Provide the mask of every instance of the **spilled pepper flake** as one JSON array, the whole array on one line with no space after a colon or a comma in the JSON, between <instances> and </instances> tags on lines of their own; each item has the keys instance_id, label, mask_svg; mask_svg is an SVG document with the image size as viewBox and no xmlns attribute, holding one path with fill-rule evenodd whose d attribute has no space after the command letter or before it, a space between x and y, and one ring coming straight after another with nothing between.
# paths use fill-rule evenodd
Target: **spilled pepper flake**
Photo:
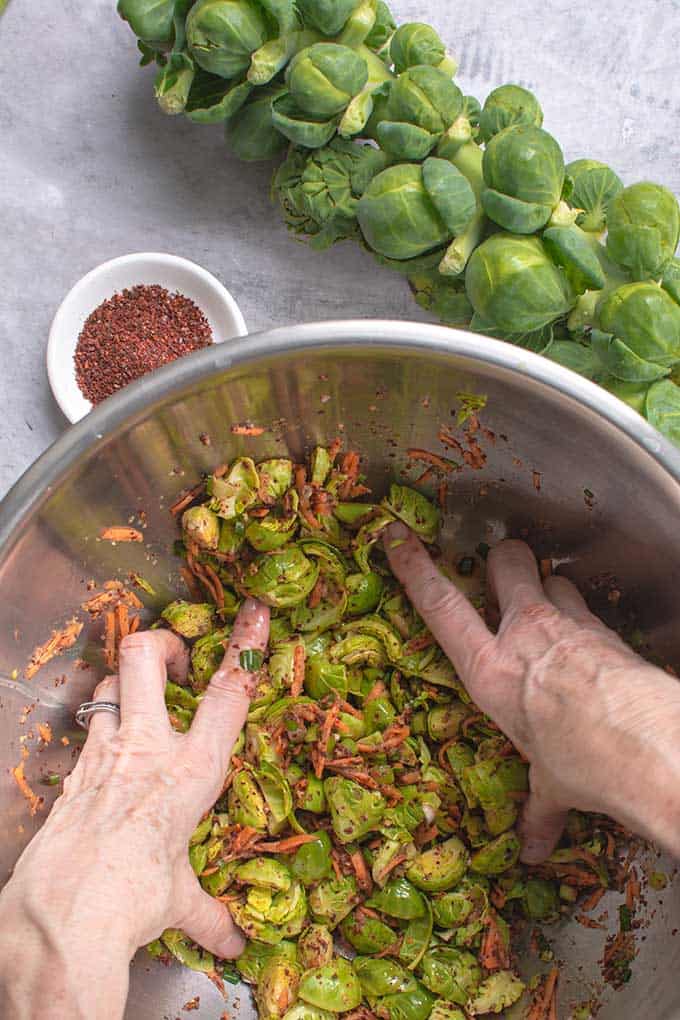
<instances>
[{"instance_id":1,"label":"spilled pepper flake","mask_svg":"<svg viewBox=\"0 0 680 1020\"><path fill-rule=\"evenodd\" d=\"M27 680L32 679L39 671L45 665L52 659L74 645L83 629L83 623L73 617L63 628L53 631L51 637L43 644L36 647L33 652L24 673Z\"/></svg>"},{"instance_id":2,"label":"spilled pepper flake","mask_svg":"<svg viewBox=\"0 0 680 1020\"><path fill-rule=\"evenodd\" d=\"M234 435L253 437L261 436L266 431L265 428L248 424L241 424L239 425L232 425L230 431Z\"/></svg>"}]
</instances>

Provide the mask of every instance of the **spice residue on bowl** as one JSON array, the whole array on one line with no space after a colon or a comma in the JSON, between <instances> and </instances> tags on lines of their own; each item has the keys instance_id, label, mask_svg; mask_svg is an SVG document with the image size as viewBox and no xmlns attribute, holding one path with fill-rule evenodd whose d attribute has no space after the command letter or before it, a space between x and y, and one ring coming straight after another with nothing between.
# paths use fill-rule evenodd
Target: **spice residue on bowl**
<instances>
[{"instance_id":1,"label":"spice residue on bowl","mask_svg":"<svg viewBox=\"0 0 680 1020\"><path fill-rule=\"evenodd\" d=\"M149 372L191 352L213 344L211 328L204 314L192 300L180 293L171 293L159 285L139 285L115 294L92 312L86 320L79 337L75 355L76 376L78 384L85 397L95 405L126 385Z\"/></svg>"}]
</instances>

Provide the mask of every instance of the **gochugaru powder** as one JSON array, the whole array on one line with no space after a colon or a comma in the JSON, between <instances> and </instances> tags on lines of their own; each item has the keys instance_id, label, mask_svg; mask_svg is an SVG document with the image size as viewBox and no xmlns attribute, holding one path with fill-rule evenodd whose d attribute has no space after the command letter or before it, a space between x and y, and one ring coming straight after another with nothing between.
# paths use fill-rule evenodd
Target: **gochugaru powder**
<instances>
[{"instance_id":1,"label":"gochugaru powder","mask_svg":"<svg viewBox=\"0 0 680 1020\"><path fill-rule=\"evenodd\" d=\"M79 337L75 355L76 377L82 393L93 404L97 404L132 381L161 366L213 342L210 326L204 314L192 300L179 293L172 293L158 285L139 285L115 294L93 311L87 319Z\"/></svg>"}]
</instances>

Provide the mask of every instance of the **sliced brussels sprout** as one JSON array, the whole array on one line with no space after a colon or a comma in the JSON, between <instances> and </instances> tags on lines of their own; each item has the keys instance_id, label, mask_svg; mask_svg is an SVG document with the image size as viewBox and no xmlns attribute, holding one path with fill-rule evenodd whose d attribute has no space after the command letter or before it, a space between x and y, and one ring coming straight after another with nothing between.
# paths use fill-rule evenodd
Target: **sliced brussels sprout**
<instances>
[{"instance_id":1,"label":"sliced brussels sprout","mask_svg":"<svg viewBox=\"0 0 680 1020\"><path fill-rule=\"evenodd\" d=\"M385 799L378 790L368 790L351 780L336 776L325 781L324 789L330 812L334 832L339 841L344 844L358 840L379 827L386 805Z\"/></svg>"},{"instance_id":2,"label":"sliced brussels sprout","mask_svg":"<svg viewBox=\"0 0 680 1020\"><path fill-rule=\"evenodd\" d=\"M315 834L316 839L300 846L292 858L290 865L291 874L306 886L313 885L329 877L332 873L331 856L332 843L327 832L321 830Z\"/></svg>"},{"instance_id":3,"label":"sliced brussels sprout","mask_svg":"<svg viewBox=\"0 0 680 1020\"><path fill-rule=\"evenodd\" d=\"M257 470L259 481L259 497L265 505L272 505L281 500L291 487L293 480L293 465L291 460L284 458L274 458L258 463Z\"/></svg>"},{"instance_id":4,"label":"sliced brussels sprout","mask_svg":"<svg viewBox=\"0 0 680 1020\"><path fill-rule=\"evenodd\" d=\"M191 651L191 669L194 688L200 691L206 688L213 674L219 667L224 657L226 644L233 628L229 625L197 639Z\"/></svg>"},{"instance_id":5,"label":"sliced brussels sprout","mask_svg":"<svg viewBox=\"0 0 680 1020\"><path fill-rule=\"evenodd\" d=\"M252 984L257 984L266 965L273 959L281 959L293 964L297 961L297 948L294 942L283 940L276 945L270 945L255 941L247 942L245 948L236 961L236 966L244 980Z\"/></svg>"},{"instance_id":6,"label":"sliced brussels sprout","mask_svg":"<svg viewBox=\"0 0 680 1020\"><path fill-rule=\"evenodd\" d=\"M407 879L418 888L428 892L439 892L448 890L456 886L467 870L469 859L469 854L466 847L458 837L452 836L447 840L420 854L410 865L406 873Z\"/></svg>"},{"instance_id":7,"label":"sliced brussels sprout","mask_svg":"<svg viewBox=\"0 0 680 1020\"><path fill-rule=\"evenodd\" d=\"M433 927L433 914L430 902L426 900L426 912L423 917L414 919L409 922L404 932L403 939L399 951L399 958L410 970L414 970L420 963L431 942Z\"/></svg>"},{"instance_id":8,"label":"sliced brussels sprout","mask_svg":"<svg viewBox=\"0 0 680 1020\"><path fill-rule=\"evenodd\" d=\"M327 926L333 931L360 900L360 896L357 890L356 880L352 875L340 878L332 878L321 881L311 889L309 897L309 906L314 920Z\"/></svg>"},{"instance_id":9,"label":"sliced brussels sprout","mask_svg":"<svg viewBox=\"0 0 680 1020\"><path fill-rule=\"evenodd\" d=\"M162 611L161 616L177 634L187 639L192 639L204 636L214 629L215 607L209 604L190 603L180 600L171 603Z\"/></svg>"},{"instance_id":10,"label":"sliced brussels sprout","mask_svg":"<svg viewBox=\"0 0 680 1020\"><path fill-rule=\"evenodd\" d=\"M393 878L383 888L378 890L366 901L367 905L389 916L408 921L425 916L427 912L424 898L417 888L405 878Z\"/></svg>"},{"instance_id":11,"label":"sliced brussels sprout","mask_svg":"<svg viewBox=\"0 0 680 1020\"><path fill-rule=\"evenodd\" d=\"M268 552L284 546L294 538L299 524L299 519L295 509L291 514L283 516L272 514L260 519L251 519L246 527L245 536L249 543L259 552Z\"/></svg>"},{"instance_id":12,"label":"sliced brussels sprout","mask_svg":"<svg viewBox=\"0 0 680 1020\"><path fill-rule=\"evenodd\" d=\"M383 504L387 509L404 523L424 541L430 543L435 541L438 533L440 518L439 510L432 502L420 493L409 487L393 484L390 488L389 497L384 500Z\"/></svg>"},{"instance_id":13,"label":"sliced brussels sprout","mask_svg":"<svg viewBox=\"0 0 680 1020\"><path fill-rule=\"evenodd\" d=\"M424 954L420 967L422 980L428 989L440 997L459 1005L465 1005L478 991L482 978L482 971L477 958L470 953L451 946L442 945L431 948Z\"/></svg>"},{"instance_id":14,"label":"sliced brussels sprout","mask_svg":"<svg viewBox=\"0 0 680 1020\"><path fill-rule=\"evenodd\" d=\"M499 971L486 977L479 987L478 991L466 1004L467 1011L475 1016L480 1014L499 1013L515 1004L524 993L525 985L516 975L509 971Z\"/></svg>"},{"instance_id":15,"label":"sliced brussels sprout","mask_svg":"<svg viewBox=\"0 0 680 1020\"><path fill-rule=\"evenodd\" d=\"M337 692L344 698L347 694L348 688L347 671L346 666L341 663L334 663L322 655L310 655L306 661L305 676L305 689L309 696L318 700L333 691Z\"/></svg>"},{"instance_id":16,"label":"sliced brussels sprout","mask_svg":"<svg viewBox=\"0 0 680 1020\"><path fill-rule=\"evenodd\" d=\"M342 957L334 957L330 963L307 971L303 976L299 988L299 998L314 1006L335 1013L341 1013L354 1009L360 1004L362 997L361 985L351 963Z\"/></svg>"},{"instance_id":17,"label":"sliced brussels sprout","mask_svg":"<svg viewBox=\"0 0 680 1020\"><path fill-rule=\"evenodd\" d=\"M281 956L275 956L264 965L254 994L260 1020L281 1020L284 1015L295 1003L301 975L300 967L296 963L292 962Z\"/></svg>"},{"instance_id":18,"label":"sliced brussels sprout","mask_svg":"<svg viewBox=\"0 0 680 1020\"><path fill-rule=\"evenodd\" d=\"M246 575L242 583L248 594L270 606L278 608L291 607L304 601L315 586L319 572L318 564L307 558L297 544L292 544L283 549L269 554L262 554L255 559L252 572Z\"/></svg>"},{"instance_id":19,"label":"sliced brussels sprout","mask_svg":"<svg viewBox=\"0 0 680 1020\"><path fill-rule=\"evenodd\" d=\"M254 462L249 458L238 458L231 466L229 472L224 476L213 475L208 479L207 490L210 497L209 508L220 517L229 520L239 517L256 501L259 485L259 477Z\"/></svg>"},{"instance_id":20,"label":"sliced brussels sprout","mask_svg":"<svg viewBox=\"0 0 680 1020\"><path fill-rule=\"evenodd\" d=\"M245 770L240 770L234 777L228 794L229 814L234 823L251 827L263 832L267 832L267 817L265 800L257 784L251 774Z\"/></svg>"},{"instance_id":21,"label":"sliced brussels sprout","mask_svg":"<svg viewBox=\"0 0 680 1020\"><path fill-rule=\"evenodd\" d=\"M166 929L161 936L161 942L165 947L178 961L191 970L206 973L212 973L216 967L213 955L197 946L180 929Z\"/></svg>"},{"instance_id":22,"label":"sliced brussels sprout","mask_svg":"<svg viewBox=\"0 0 680 1020\"><path fill-rule=\"evenodd\" d=\"M326 926L318 924L310 924L301 935L297 944L298 961L304 971L324 966L332 962L334 951L333 936Z\"/></svg>"},{"instance_id":23,"label":"sliced brussels sprout","mask_svg":"<svg viewBox=\"0 0 680 1020\"><path fill-rule=\"evenodd\" d=\"M444 705L436 706L429 711L427 717L427 727L430 738L435 741L447 742L458 736L463 722L470 714L470 708L459 701L454 701Z\"/></svg>"},{"instance_id":24,"label":"sliced brussels sprout","mask_svg":"<svg viewBox=\"0 0 680 1020\"><path fill-rule=\"evenodd\" d=\"M341 924L340 929L344 939L360 954L373 954L378 953L393 945L397 941L398 935L387 925L377 918L371 916L359 907L346 917Z\"/></svg>"},{"instance_id":25,"label":"sliced brussels sprout","mask_svg":"<svg viewBox=\"0 0 680 1020\"><path fill-rule=\"evenodd\" d=\"M412 984L404 991L388 995L382 998L379 1003L380 1013L389 1020L428 1020L436 997L419 981L414 979Z\"/></svg>"},{"instance_id":26,"label":"sliced brussels sprout","mask_svg":"<svg viewBox=\"0 0 680 1020\"><path fill-rule=\"evenodd\" d=\"M378 608L384 589L384 583L380 575L372 572L366 574L362 573L352 574L347 577L345 582L348 595L346 610L347 614L352 616L372 613Z\"/></svg>"},{"instance_id":27,"label":"sliced brussels sprout","mask_svg":"<svg viewBox=\"0 0 680 1020\"><path fill-rule=\"evenodd\" d=\"M182 527L187 540L193 542L201 549L208 551L217 551L220 535L220 520L208 507L198 506L187 509L182 516Z\"/></svg>"},{"instance_id":28,"label":"sliced brussels sprout","mask_svg":"<svg viewBox=\"0 0 680 1020\"><path fill-rule=\"evenodd\" d=\"M490 842L483 846L472 855L470 866L473 871L483 875L496 875L501 874L516 864L519 858L521 847L520 841L515 832L506 832Z\"/></svg>"},{"instance_id":29,"label":"sliced brussels sprout","mask_svg":"<svg viewBox=\"0 0 680 1020\"><path fill-rule=\"evenodd\" d=\"M560 913L560 900L558 887L552 882L538 878L529 878L526 883L524 891L523 906L528 917L533 920L549 923L559 919Z\"/></svg>"}]
</instances>

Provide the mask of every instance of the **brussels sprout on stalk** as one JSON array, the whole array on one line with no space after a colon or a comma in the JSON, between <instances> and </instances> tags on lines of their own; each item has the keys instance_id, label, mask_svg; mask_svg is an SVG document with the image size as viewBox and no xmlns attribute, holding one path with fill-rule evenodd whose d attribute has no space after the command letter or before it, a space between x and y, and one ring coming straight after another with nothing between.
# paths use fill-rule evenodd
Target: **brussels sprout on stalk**
<instances>
[{"instance_id":1,"label":"brussels sprout on stalk","mask_svg":"<svg viewBox=\"0 0 680 1020\"><path fill-rule=\"evenodd\" d=\"M248 82L240 80L230 81L197 68L183 109L187 117L196 123L207 124L223 123L236 114L242 107L252 92L252 87ZM169 95L164 99L158 95L158 83L157 85L157 96L162 107L167 105Z\"/></svg>"},{"instance_id":2,"label":"brussels sprout on stalk","mask_svg":"<svg viewBox=\"0 0 680 1020\"><path fill-rule=\"evenodd\" d=\"M336 133L340 118L336 115L329 118L317 117L303 112L287 90L273 99L271 103L271 117L274 128L294 145L310 149L322 148L330 141Z\"/></svg>"},{"instance_id":3,"label":"brussels sprout on stalk","mask_svg":"<svg viewBox=\"0 0 680 1020\"><path fill-rule=\"evenodd\" d=\"M305 23L311 26L327 36L335 36L339 34L357 5L357 0L298 0L297 5Z\"/></svg>"},{"instance_id":4,"label":"brussels sprout on stalk","mask_svg":"<svg viewBox=\"0 0 680 1020\"><path fill-rule=\"evenodd\" d=\"M450 77L456 73L457 63L447 56L444 44L436 31L430 25L415 22L405 24L399 27L392 37L390 47L390 57L396 72L400 74L417 65L428 65L437 68Z\"/></svg>"},{"instance_id":5,"label":"brussels sprout on stalk","mask_svg":"<svg viewBox=\"0 0 680 1020\"><path fill-rule=\"evenodd\" d=\"M667 188L648 182L641 182L624 189L616 195L609 205L607 221L607 251L612 260L630 271L634 281L660 277L675 253L680 237L680 207L674 195Z\"/></svg>"},{"instance_id":6,"label":"brussels sprout on stalk","mask_svg":"<svg viewBox=\"0 0 680 1020\"><path fill-rule=\"evenodd\" d=\"M506 230L521 234L531 234L547 224L561 197L565 176L564 160L561 149L553 137L540 128L525 124L516 124L503 130L489 141L483 157L483 170L486 187L482 194L482 204L487 216Z\"/></svg>"},{"instance_id":7,"label":"brussels sprout on stalk","mask_svg":"<svg viewBox=\"0 0 680 1020\"><path fill-rule=\"evenodd\" d=\"M411 68L400 75L391 85L381 118L374 125L375 136L381 147L395 159L404 160L422 159L428 155L441 137L461 115L464 107L464 98L462 92L446 73L434 67L424 65Z\"/></svg>"},{"instance_id":8,"label":"brussels sprout on stalk","mask_svg":"<svg viewBox=\"0 0 680 1020\"><path fill-rule=\"evenodd\" d=\"M145 44L153 49L162 50L170 48L176 41L176 26L182 23L187 11L191 4L191 0L118 0L117 9L118 13L123 20L127 21L135 35Z\"/></svg>"},{"instance_id":9,"label":"brussels sprout on stalk","mask_svg":"<svg viewBox=\"0 0 680 1020\"><path fill-rule=\"evenodd\" d=\"M597 315L599 328L624 344L634 357L658 367L652 378L658 378L660 374L680 361L680 308L665 291L655 284L639 282L625 285L606 295L599 307ZM611 372L626 381L650 381L650 377L631 376L625 373Z\"/></svg>"},{"instance_id":10,"label":"brussels sprout on stalk","mask_svg":"<svg viewBox=\"0 0 680 1020\"><path fill-rule=\"evenodd\" d=\"M177 115L182 113L186 108L194 79L195 71L194 63L186 53L171 53L164 66L160 68L156 76L154 87L155 96L162 111L169 115Z\"/></svg>"},{"instance_id":11,"label":"brussels sprout on stalk","mask_svg":"<svg viewBox=\"0 0 680 1020\"><path fill-rule=\"evenodd\" d=\"M468 297L477 315L509 334L529 333L538 330L566 314L575 303L575 295L565 275L553 262L539 239L500 233L489 238L476 249L469 262L466 272L466 289Z\"/></svg>"},{"instance_id":12,"label":"brussels sprout on stalk","mask_svg":"<svg viewBox=\"0 0 680 1020\"><path fill-rule=\"evenodd\" d=\"M623 190L623 184L617 174L605 164L592 159L580 159L568 164L566 168L567 179L571 182L571 190L568 200L571 207L579 211L576 222L583 230L599 234L606 228L609 207L614 198Z\"/></svg>"},{"instance_id":13,"label":"brussels sprout on stalk","mask_svg":"<svg viewBox=\"0 0 680 1020\"><path fill-rule=\"evenodd\" d=\"M388 5L382 0L378 0L376 8L376 16L374 25L364 42L366 46L382 55L396 28L396 24Z\"/></svg>"},{"instance_id":14,"label":"brussels sprout on stalk","mask_svg":"<svg viewBox=\"0 0 680 1020\"><path fill-rule=\"evenodd\" d=\"M205 70L225 78L233 78L247 71L253 53L266 42L270 35L270 29L263 7L254 0L199 0L190 9L186 24L187 40L192 57Z\"/></svg>"},{"instance_id":15,"label":"brussels sprout on stalk","mask_svg":"<svg viewBox=\"0 0 680 1020\"><path fill-rule=\"evenodd\" d=\"M680 389L673 381L665 380L653 384L645 394L644 412L650 424L677 445L680 445Z\"/></svg>"},{"instance_id":16,"label":"brussels sprout on stalk","mask_svg":"<svg viewBox=\"0 0 680 1020\"><path fill-rule=\"evenodd\" d=\"M328 118L343 112L353 97L362 90L368 79L368 70L365 62L353 49L333 43L317 43L298 53L287 67L286 80L291 96L302 111L315 117Z\"/></svg>"},{"instance_id":17,"label":"brussels sprout on stalk","mask_svg":"<svg viewBox=\"0 0 680 1020\"><path fill-rule=\"evenodd\" d=\"M287 139L273 126L272 103L286 93L285 87L279 86L257 91L234 116L226 122L226 140L232 152L241 160L246 162L271 160L281 153L287 146Z\"/></svg>"},{"instance_id":18,"label":"brussels sprout on stalk","mask_svg":"<svg viewBox=\"0 0 680 1020\"><path fill-rule=\"evenodd\" d=\"M479 120L480 136L482 141L487 142L506 128L519 124L530 125L539 128L543 125L543 112L537 99L531 92L517 85L507 84L498 87L489 94L483 106Z\"/></svg>"}]
</instances>

